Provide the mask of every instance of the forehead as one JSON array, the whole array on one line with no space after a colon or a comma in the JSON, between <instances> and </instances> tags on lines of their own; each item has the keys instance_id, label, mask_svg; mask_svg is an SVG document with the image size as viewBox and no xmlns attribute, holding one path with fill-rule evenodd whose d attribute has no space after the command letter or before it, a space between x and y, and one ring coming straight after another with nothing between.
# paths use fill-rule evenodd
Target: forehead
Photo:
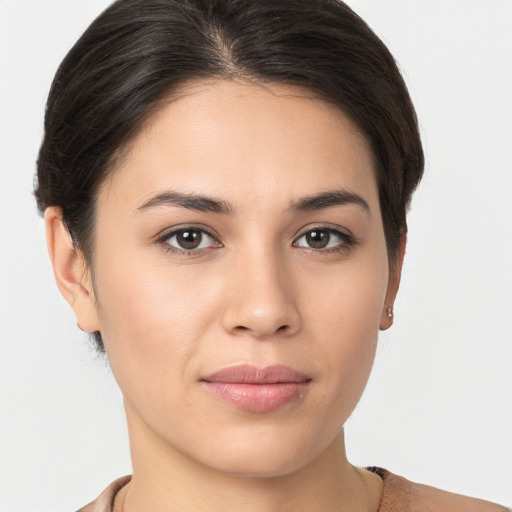
<instances>
[{"instance_id":1,"label":"forehead","mask_svg":"<svg viewBox=\"0 0 512 512\"><path fill-rule=\"evenodd\" d=\"M186 193L203 193L217 196L235 203L273 197L288 202L297 197L323 189L343 188L368 195L369 203L378 198L373 158L368 142L355 123L338 108L299 88L279 85L265 86L221 80L204 83L192 83L182 89L153 114L129 146L101 190L99 200L123 195L126 208L144 200L158 190L177 189Z\"/></svg>"}]
</instances>

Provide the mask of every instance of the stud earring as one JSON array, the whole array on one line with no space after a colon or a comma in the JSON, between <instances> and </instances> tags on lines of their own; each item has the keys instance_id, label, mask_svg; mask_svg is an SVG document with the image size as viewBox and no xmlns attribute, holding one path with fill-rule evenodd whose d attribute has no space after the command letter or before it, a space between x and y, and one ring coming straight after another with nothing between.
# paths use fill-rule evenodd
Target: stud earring
<instances>
[{"instance_id":1,"label":"stud earring","mask_svg":"<svg viewBox=\"0 0 512 512\"><path fill-rule=\"evenodd\" d=\"M394 314L393 311L393 307L391 306L387 306L386 309L387 316L390 318L393 318Z\"/></svg>"}]
</instances>

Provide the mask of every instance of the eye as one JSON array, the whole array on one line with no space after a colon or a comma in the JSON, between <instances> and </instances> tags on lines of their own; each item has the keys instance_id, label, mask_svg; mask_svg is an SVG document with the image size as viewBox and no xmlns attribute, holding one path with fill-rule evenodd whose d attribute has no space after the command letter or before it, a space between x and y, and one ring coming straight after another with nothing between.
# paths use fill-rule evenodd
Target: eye
<instances>
[{"instance_id":1,"label":"eye","mask_svg":"<svg viewBox=\"0 0 512 512\"><path fill-rule=\"evenodd\" d=\"M159 239L158 241L168 246L167 250L182 252L191 252L209 248L212 247L220 247L220 243L210 234L203 229L191 227L186 227L171 231Z\"/></svg>"},{"instance_id":2,"label":"eye","mask_svg":"<svg viewBox=\"0 0 512 512\"><path fill-rule=\"evenodd\" d=\"M352 236L332 228L315 228L309 230L301 235L293 244L295 246L318 250L326 250L346 247L355 244Z\"/></svg>"}]
</instances>

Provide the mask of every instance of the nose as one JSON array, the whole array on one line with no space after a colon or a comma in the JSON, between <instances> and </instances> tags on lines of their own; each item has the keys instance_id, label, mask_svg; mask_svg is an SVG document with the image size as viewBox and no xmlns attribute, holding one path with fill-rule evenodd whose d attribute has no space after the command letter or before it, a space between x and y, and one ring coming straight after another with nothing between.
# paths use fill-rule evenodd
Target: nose
<instances>
[{"instance_id":1,"label":"nose","mask_svg":"<svg viewBox=\"0 0 512 512\"><path fill-rule=\"evenodd\" d=\"M301 327L301 318L297 305L297 296L291 271L286 266L272 251L264 251L264 254L260 253L240 258L232 264L229 283L226 296L227 301L222 320L225 331L232 335L249 336L259 339L268 339L275 336L290 336L297 333Z\"/></svg>"}]
</instances>

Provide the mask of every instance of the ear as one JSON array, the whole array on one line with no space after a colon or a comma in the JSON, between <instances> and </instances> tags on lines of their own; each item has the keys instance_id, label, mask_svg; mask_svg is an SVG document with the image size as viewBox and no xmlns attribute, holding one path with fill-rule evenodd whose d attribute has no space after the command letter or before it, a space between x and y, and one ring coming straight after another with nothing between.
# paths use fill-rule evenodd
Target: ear
<instances>
[{"instance_id":1,"label":"ear","mask_svg":"<svg viewBox=\"0 0 512 512\"><path fill-rule=\"evenodd\" d=\"M407 236L405 229L400 241L395 263L390 270L387 290L383 309L380 324L380 330L387 330L393 323L393 308L395 300L399 287L405 253Z\"/></svg>"},{"instance_id":2,"label":"ear","mask_svg":"<svg viewBox=\"0 0 512 512\"><path fill-rule=\"evenodd\" d=\"M75 248L69 232L63 222L60 208L50 207L44 211L47 245L57 285L63 296L72 308L76 316L78 325L83 330L89 332L99 331L99 324L91 277L86 263L82 253Z\"/></svg>"}]
</instances>

